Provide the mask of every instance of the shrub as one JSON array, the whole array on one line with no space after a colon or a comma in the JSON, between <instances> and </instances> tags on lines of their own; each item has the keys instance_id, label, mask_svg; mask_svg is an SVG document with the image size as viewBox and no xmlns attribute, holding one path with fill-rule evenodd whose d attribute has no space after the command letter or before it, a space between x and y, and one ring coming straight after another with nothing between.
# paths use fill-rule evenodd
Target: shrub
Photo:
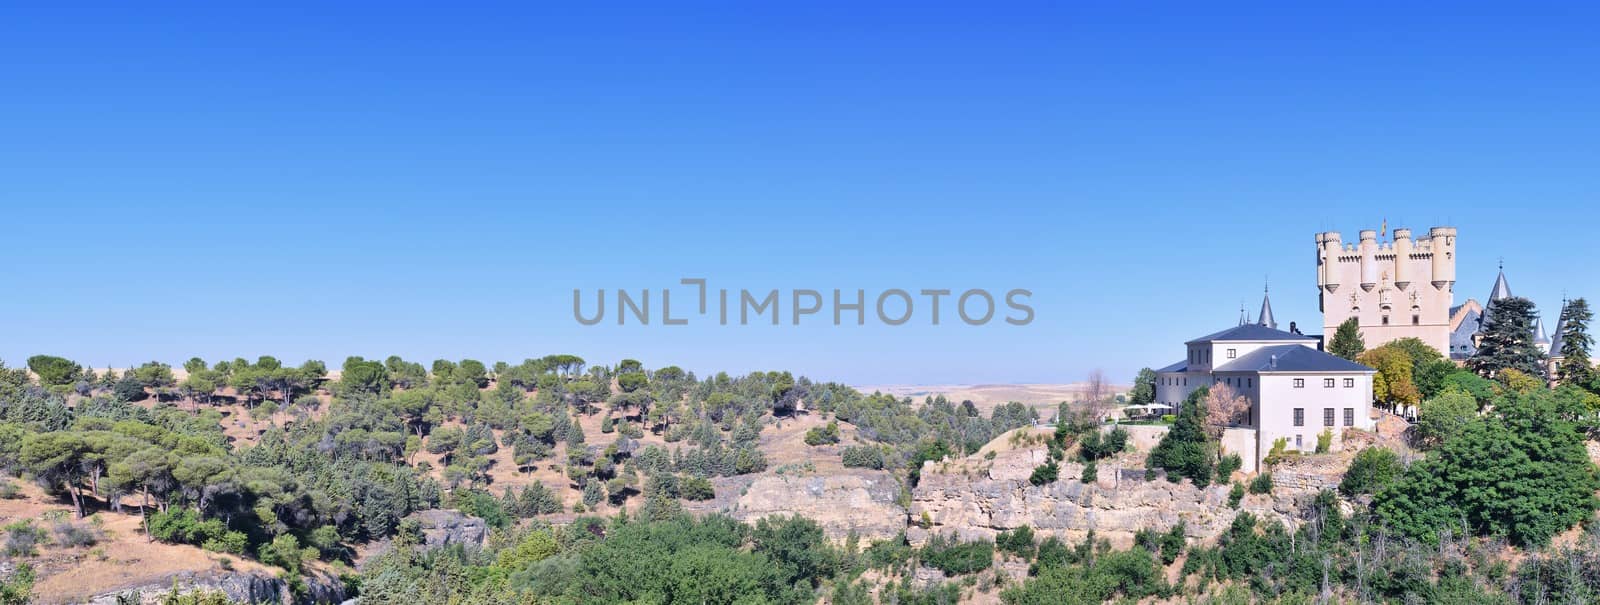
<instances>
[{"instance_id":1,"label":"shrub","mask_svg":"<svg viewBox=\"0 0 1600 605\"><path fill-rule=\"evenodd\" d=\"M866 468L877 470L884 468L885 460L882 450L877 447L869 445L858 445L844 448L842 452L842 460L845 467Z\"/></svg>"},{"instance_id":2,"label":"shrub","mask_svg":"<svg viewBox=\"0 0 1600 605\"><path fill-rule=\"evenodd\" d=\"M1176 415L1172 414L1164 414L1160 416L1160 421L1165 424L1173 424L1176 420Z\"/></svg>"},{"instance_id":3,"label":"shrub","mask_svg":"<svg viewBox=\"0 0 1600 605\"><path fill-rule=\"evenodd\" d=\"M940 570L949 575L959 575L977 572L989 568L993 561L994 543L984 540L960 542L953 537L934 534L920 552L920 558L923 563Z\"/></svg>"},{"instance_id":4,"label":"shrub","mask_svg":"<svg viewBox=\"0 0 1600 605\"><path fill-rule=\"evenodd\" d=\"M4 548L4 554L8 557L15 557L32 556L37 554L36 546L47 543L47 537L43 529L36 526L29 520L22 520L6 526L7 537Z\"/></svg>"},{"instance_id":5,"label":"shrub","mask_svg":"<svg viewBox=\"0 0 1600 605\"><path fill-rule=\"evenodd\" d=\"M1032 485L1039 486L1055 482L1057 480L1059 469L1055 462L1052 460L1043 465L1036 467L1030 476L1029 481Z\"/></svg>"},{"instance_id":6,"label":"shrub","mask_svg":"<svg viewBox=\"0 0 1600 605\"><path fill-rule=\"evenodd\" d=\"M19 499L23 497L21 490L17 485L9 481L0 481L0 499Z\"/></svg>"},{"instance_id":7,"label":"shrub","mask_svg":"<svg viewBox=\"0 0 1600 605\"><path fill-rule=\"evenodd\" d=\"M98 542L97 533L91 528L66 522L58 522L53 528L57 543L63 546L74 547L83 547L92 546Z\"/></svg>"},{"instance_id":8,"label":"shrub","mask_svg":"<svg viewBox=\"0 0 1600 605\"><path fill-rule=\"evenodd\" d=\"M831 421L824 427L816 427L809 430L805 433L804 440L807 445L816 446L839 443L840 439L838 425L836 421Z\"/></svg>"},{"instance_id":9,"label":"shrub","mask_svg":"<svg viewBox=\"0 0 1600 605\"><path fill-rule=\"evenodd\" d=\"M1405 471L1404 466L1395 452L1381 447L1370 447L1359 452L1345 474L1339 486L1340 493L1349 496L1374 493L1391 483Z\"/></svg>"},{"instance_id":10,"label":"shrub","mask_svg":"<svg viewBox=\"0 0 1600 605\"><path fill-rule=\"evenodd\" d=\"M205 540L200 546L206 550L214 552L242 555L248 550L248 539L246 535L237 531L226 531L216 537Z\"/></svg>"},{"instance_id":11,"label":"shrub","mask_svg":"<svg viewBox=\"0 0 1600 605\"><path fill-rule=\"evenodd\" d=\"M1036 549L1034 532L1029 525L1022 525L1013 530L1000 532L995 539L996 548L1003 552L1010 553L1025 560L1032 558Z\"/></svg>"},{"instance_id":12,"label":"shrub","mask_svg":"<svg viewBox=\"0 0 1600 605\"><path fill-rule=\"evenodd\" d=\"M709 500L715 497L715 492L712 484L707 478L696 476L689 476L682 480L679 487L680 497L692 501L700 501Z\"/></svg>"},{"instance_id":13,"label":"shrub","mask_svg":"<svg viewBox=\"0 0 1600 605\"><path fill-rule=\"evenodd\" d=\"M1251 494L1269 494L1273 488L1273 481L1270 473L1263 472L1253 479L1248 487Z\"/></svg>"},{"instance_id":14,"label":"shrub","mask_svg":"<svg viewBox=\"0 0 1600 605\"><path fill-rule=\"evenodd\" d=\"M602 419L600 426L601 432L608 434L614 432L615 428L615 421L613 417L609 415L605 415Z\"/></svg>"},{"instance_id":15,"label":"shrub","mask_svg":"<svg viewBox=\"0 0 1600 605\"><path fill-rule=\"evenodd\" d=\"M1229 494L1229 507L1236 509L1239 507L1240 503L1246 492L1242 483L1234 483L1231 488Z\"/></svg>"},{"instance_id":16,"label":"shrub","mask_svg":"<svg viewBox=\"0 0 1600 605\"><path fill-rule=\"evenodd\" d=\"M1325 429L1317 435L1317 440L1315 453L1320 454L1328 453L1331 449L1331 446L1334 435L1331 429Z\"/></svg>"},{"instance_id":17,"label":"shrub","mask_svg":"<svg viewBox=\"0 0 1600 605\"><path fill-rule=\"evenodd\" d=\"M1081 476L1080 481L1085 484L1090 484L1096 482L1098 477L1097 468L1097 463L1093 461L1089 461L1085 466Z\"/></svg>"},{"instance_id":18,"label":"shrub","mask_svg":"<svg viewBox=\"0 0 1600 605\"><path fill-rule=\"evenodd\" d=\"M1229 454L1221 459L1218 463L1216 469L1216 480L1220 483L1225 483L1230 481L1233 473L1239 470L1242 466L1242 458L1237 454Z\"/></svg>"}]
</instances>

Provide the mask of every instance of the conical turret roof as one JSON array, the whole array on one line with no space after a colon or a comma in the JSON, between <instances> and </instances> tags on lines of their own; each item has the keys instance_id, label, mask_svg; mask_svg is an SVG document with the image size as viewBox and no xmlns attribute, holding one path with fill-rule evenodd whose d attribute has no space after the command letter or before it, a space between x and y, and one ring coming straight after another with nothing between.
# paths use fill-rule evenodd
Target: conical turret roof
<instances>
[{"instance_id":1,"label":"conical turret roof","mask_svg":"<svg viewBox=\"0 0 1600 605\"><path fill-rule=\"evenodd\" d=\"M1508 285L1502 266L1499 272L1488 300L1490 304L1496 301L1511 298L1513 295Z\"/></svg>"},{"instance_id":2,"label":"conical turret roof","mask_svg":"<svg viewBox=\"0 0 1600 605\"><path fill-rule=\"evenodd\" d=\"M1277 329L1277 324L1273 315L1269 295L1265 289L1260 313L1258 317L1257 324L1273 329Z\"/></svg>"}]
</instances>

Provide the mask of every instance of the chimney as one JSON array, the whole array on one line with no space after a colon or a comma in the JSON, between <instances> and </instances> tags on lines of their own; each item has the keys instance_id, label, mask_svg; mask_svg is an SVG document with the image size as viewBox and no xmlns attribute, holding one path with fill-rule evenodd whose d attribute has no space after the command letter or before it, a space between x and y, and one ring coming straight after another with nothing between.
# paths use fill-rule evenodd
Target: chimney
<instances>
[{"instance_id":1,"label":"chimney","mask_svg":"<svg viewBox=\"0 0 1600 605\"><path fill-rule=\"evenodd\" d=\"M1269 369L1275 370L1277 367L1277 359L1278 359L1276 354L1271 354L1269 360Z\"/></svg>"}]
</instances>

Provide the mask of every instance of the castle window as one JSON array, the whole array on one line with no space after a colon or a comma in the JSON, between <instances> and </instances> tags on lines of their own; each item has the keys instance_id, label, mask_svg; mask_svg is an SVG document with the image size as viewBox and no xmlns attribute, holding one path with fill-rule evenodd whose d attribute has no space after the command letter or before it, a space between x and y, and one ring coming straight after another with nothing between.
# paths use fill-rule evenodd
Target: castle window
<instances>
[{"instance_id":1,"label":"castle window","mask_svg":"<svg viewBox=\"0 0 1600 605\"><path fill-rule=\"evenodd\" d=\"M1324 388L1333 388L1335 385L1335 378L1325 378L1323 382Z\"/></svg>"},{"instance_id":2,"label":"castle window","mask_svg":"<svg viewBox=\"0 0 1600 605\"><path fill-rule=\"evenodd\" d=\"M1293 388L1304 388L1305 384L1305 380L1302 378L1294 378L1293 381Z\"/></svg>"},{"instance_id":3,"label":"castle window","mask_svg":"<svg viewBox=\"0 0 1600 605\"><path fill-rule=\"evenodd\" d=\"M1346 388L1353 388L1355 382L1353 378L1343 378L1343 386Z\"/></svg>"},{"instance_id":4,"label":"castle window","mask_svg":"<svg viewBox=\"0 0 1600 605\"><path fill-rule=\"evenodd\" d=\"M1293 408L1293 426L1304 426L1304 408Z\"/></svg>"},{"instance_id":5,"label":"castle window","mask_svg":"<svg viewBox=\"0 0 1600 605\"><path fill-rule=\"evenodd\" d=\"M1349 427L1354 426L1354 408L1344 408L1344 426Z\"/></svg>"},{"instance_id":6,"label":"castle window","mask_svg":"<svg viewBox=\"0 0 1600 605\"><path fill-rule=\"evenodd\" d=\"M1232 359L1236 358L1236 349L1230 349L1232 348L1226 350L1226 355L1228 359Z\"/></svg>"},{"instance_id":7,"label":"castle window","mask_svg":"<svg viewBox=\"0 0 1600 605\"><path fill-rule=\"evenodd\" d=\"M1412 325L1417 326L1415 325L1420 325L1420 316L1414 314L1412 317Z\"/></svg>"},{"instance_id":8,"label":"castle window","mask_svg":"<svg viewBox=\"0 0 1600 605\"><path fill-rule=\"evenodd\" d=\"M1390 319L1388 315L1383 315L1381 319L1382 323L1382 325L1386 326L1390 324Z\"/></svg>"},{"instance_id":9,"label":"castle window","mask_svg":"<svg viewBox=\"0 0 1600 605\"><path fill-rule=\"evenodd\" d=\"M1335 408L1324 408L1324 425L1328 427L1334 426L1335 418Z\"/></svg>"},{"instance_id":10,"label":"castle window","mask_svg":"<svg viewBox=\"0 0 1600 605\"><path fill-rule=\"evenodd\" d=\"M1297 449L1303 449L1302 435L1298 434L1295 437L1295 445Z\"/></svg>"}]
</instances>

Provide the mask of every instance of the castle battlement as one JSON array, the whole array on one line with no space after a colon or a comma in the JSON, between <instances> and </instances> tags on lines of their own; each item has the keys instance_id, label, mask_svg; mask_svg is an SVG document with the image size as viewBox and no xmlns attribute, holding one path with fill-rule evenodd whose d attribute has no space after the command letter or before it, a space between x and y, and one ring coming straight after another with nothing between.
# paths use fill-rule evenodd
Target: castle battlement
<instances>
[{"instance_id":1,"label":"castle battlement","mask_svg":"<svg viewBox=\"0 0 1600 605\"><path fill-rule=\"evenodd\" d=\"M1357 316L1366 344L1371 347L1403 337L1417 337L1443 352L1449 350L1449 310L1452 304L1455 278L1455 252L1457 229L1441 226L1430 228L1425 236L1414 239L1412 229L1394 228L1392 241L1381 241L1378 230L1360 230L1355 243L1345 243L1340 232L1332 231L1315 234L1319 296L1324 317L1325 337L1330 339L1340 323Z\"/></svg>"}]
</instances>

